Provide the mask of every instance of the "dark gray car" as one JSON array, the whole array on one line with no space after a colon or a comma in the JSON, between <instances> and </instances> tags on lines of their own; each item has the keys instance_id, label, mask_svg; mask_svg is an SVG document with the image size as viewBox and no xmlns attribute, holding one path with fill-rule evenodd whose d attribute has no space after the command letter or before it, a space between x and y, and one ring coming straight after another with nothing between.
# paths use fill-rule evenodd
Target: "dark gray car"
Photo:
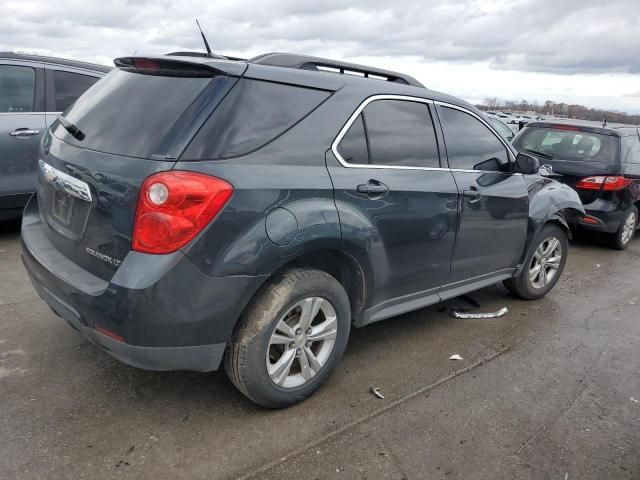
<instances>
[{"instance_id":1,"label":"dark gray car","mask_svg":"<svg viewBox=\"0 0 640 480\"><path fill-rule=\"evenodd\" d=\"M0 219L19 216L28 199L35 190L36 180L37 155L42 135L50 124L89 87L110 70L110 67L49 57L4 52L0 52Z\"/></svg>"},{"instance_id":2,"label":"dark gray car","mask_svg":"<svg viewBox=\"0 0 640 480\"><path fill-rule=\"evenodd\" d=\"M568 256L568 218L585 215L575 190L540 175L538 159L517 152L491 128L478 110L462 100L427 89L414 79L399 73L311 57L271 53L246 61L187 57L117 58L117 68L94 86L45 134L41 150L37 193L26 207L22 225L23 259L36 290L52 309L98 346L126 363L147 369L212 371L223 363L233 383L257 404L279 408L303 400L323 383L344 352L352 325L360 327L502 281L515 295L532 300L546 295L559 279Z\"/></svg>"}]
</instances>

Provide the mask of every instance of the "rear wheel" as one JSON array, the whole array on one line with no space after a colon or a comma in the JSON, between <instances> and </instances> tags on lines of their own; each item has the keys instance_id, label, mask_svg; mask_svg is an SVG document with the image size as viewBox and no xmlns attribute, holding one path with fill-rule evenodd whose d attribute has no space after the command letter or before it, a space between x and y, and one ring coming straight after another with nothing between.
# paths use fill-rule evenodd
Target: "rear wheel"
<instances>
[{"instance_id":1,"label":"rear wheel","mask_svg":"<svg viewBox=\"0 0 640 480\"><path fill-rule=\"evenodd\" d=\"M628 211L617 232L613 234L610 240L610 246L615 249L622 250L626 249L629 245L634 237L638 221L638 209L634 206Z\"/></svg>"},{"instance_id":2,"label":"rear wheel","mask_svg":"<svg viewBox=\"0 0 640 480\"><path fill-rule=\"evenodd\" d=\"M547 223L531 244L524 266L519 275L504 282L505 287L513 294L524 299L537 299L543 297L555 286L563 271L566 263L568 250L568 240L566 230L553 223Z\"/></svg>"},{"instance_id":3,"label":"rear wheel","mask_svg":"<svg viewBox=\"0 0 640 480\"><path fill-rule=\"evenodd\" d=\"M225 367L230 379L239 390L256 403L269 408L282 408L304 400L323 384L344 352L349 334L351 319L349 301L345 290L337 280L323 271L304 268L285 270L262 288L243 315L226 352Z\"/></svg>"}]
</instances>

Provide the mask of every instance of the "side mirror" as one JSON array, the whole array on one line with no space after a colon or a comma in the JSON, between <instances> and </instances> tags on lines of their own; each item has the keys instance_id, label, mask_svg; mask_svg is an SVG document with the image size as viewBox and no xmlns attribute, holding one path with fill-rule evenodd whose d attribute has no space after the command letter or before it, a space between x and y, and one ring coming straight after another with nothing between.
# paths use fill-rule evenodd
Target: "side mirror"
<instances>
[{"instance_id":1,"label":"side mirror","mask_svg":"<svg viewBox=\"0 0 640 480\"><path fill-rule=\"evenodd\" d=\"M538 173L540 169L540 164L539 160L535 157L531 155L524 153L518 153L515 164L515 171L518 173L529 174L529 175Z\"/></svg>"}]
</instances>

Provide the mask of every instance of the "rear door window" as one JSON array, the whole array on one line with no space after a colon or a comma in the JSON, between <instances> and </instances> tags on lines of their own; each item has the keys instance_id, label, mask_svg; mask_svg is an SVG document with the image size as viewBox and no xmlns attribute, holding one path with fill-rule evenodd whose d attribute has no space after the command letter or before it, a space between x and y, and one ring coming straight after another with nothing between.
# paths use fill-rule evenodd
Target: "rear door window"
<instances>
[{"instance_id":1,"label":"rear door window","mask_svg":"<svg viewBox=\"0 0 640 480\"><path fill-rule=\"evenodd\" d=\"M377 100L366 106L364 110L364 122L368 137L371 163L377 165L419 167L440 167L438 147L434 128L429 109L426 103L398 100Z\"/></svg>"},{"instance_id":2,"label":"rear door window","mask_svg":"<svg viewBox=\"0 0 640 480\"><path fill-rule=\"evenodd\" d=\"M349 163L356 164L369 164L369 154L362 113L360 114L343 137L338 147L338 151L343 160Z\"/></svg>"},{"instance_id":3,"label":"rear door window","mask_svg":"<svg viewBox=\"0 0 640 480\"><path fill-rule=\"evenodd\" d=\"M62 112L74 102L91 86L100 79L97 77L64 71L53 70L54 92L54 99L55 111Z\"/></svg>"},{"instance_id":4,"label":"rear door window","mask_svg":"<svg viewBox=\"0 0 640 480\"><path fill-rule=\"evenodd\" d=\"M0 65L0 113L33 112L35 89L36 78L35 71L32 67L11 65Z\"/></svg>"},{"instance_id":5,"label":"rear door window","mask_svg":"<svg viewBox=\"0 0 640 480\"><path fill-rule=\"evenodd\" d=\"M456 169L475 170L498 169L500 165L507 165L509 160L506 147L490 129L480 121L468 113L448 107L443 107L438 110L443 127L445 138L445 143L450 167Z\"/></svg>"},{"instance_id":6,"label":"rear door window","mask_svg":"<svg viewBox=\"0 0 640 480\"><path fill-rule=\"evenodd\" d=\"M276 138L292 127L322 103L329 96L330 92L302 87L243 78L237 84L219 105L197 134L182 156L182 160L221 159L244 155L262 147Z\"/></svg>"}]
</instances>

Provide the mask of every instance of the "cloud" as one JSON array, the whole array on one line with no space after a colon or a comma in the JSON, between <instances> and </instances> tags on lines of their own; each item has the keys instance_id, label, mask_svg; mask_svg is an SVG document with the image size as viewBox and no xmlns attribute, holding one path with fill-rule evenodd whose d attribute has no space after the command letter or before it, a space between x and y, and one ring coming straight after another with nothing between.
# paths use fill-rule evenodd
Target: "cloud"
<instances>
[{"instance_id":1,"label":"cloud","mask_svg":"<svg viewBox=\"0 0 640 480\"><path fill-rule=\"evenodd\" d=\"M67 0L64 5L46 0L4 0L0 50L33 50L106 63L115 57L137 53L165 53L178 50L203 50L193 19L199 19L216 52L248 57L270 51L291 51L338 58L410 59L413 63L457 65L481 64L496 72L514 71L568 76L600 74L640 76L640 31L636 24L640 14L640 3L636 0L485 0L429 1L401 0L216 0L116 0L107 2L95 0ZM595 95L622 95L610 92L591 92Z\"/></svg>"},{"instance_id":2,"label":"cloud","mask_svg":"<svg viewBox=\"0 0 640 480\"><path fill-rule=\"evenodd\" d=\"M42 1L21 2L11 0L5 2L2 41L2 48L42 48L67 52L75 56L117 56L137 50L164 52L173 49L202 48L192 20L198 16L219 51L257 53L285 48L310 49L312 54L323 54L328 50L348 56L411 56L425 60L454 62L487 61L496 69L566 73L586 73L609 72L640 73L640 56L636 53L640 40L640 31L634 21L640 12L638 0L616 0L608 2L588 0L517 0L495 2L472 0L430 2L362 0L275 0L203 1L154 1L136 0L107 2L70 0L62 10L56 2Z\"/></svg>"}]
</instances>

